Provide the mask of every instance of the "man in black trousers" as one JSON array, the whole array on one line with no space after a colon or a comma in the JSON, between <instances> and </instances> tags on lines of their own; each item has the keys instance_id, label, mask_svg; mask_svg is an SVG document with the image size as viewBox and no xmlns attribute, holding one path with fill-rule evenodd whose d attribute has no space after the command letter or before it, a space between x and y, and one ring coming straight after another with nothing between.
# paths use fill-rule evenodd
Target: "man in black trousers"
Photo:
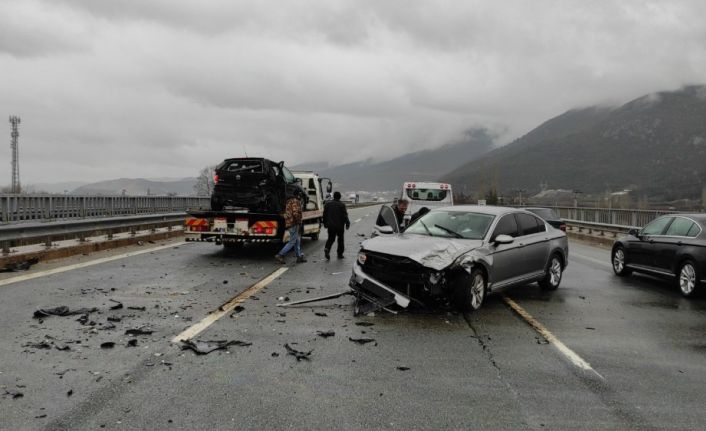
<instances>
[{"instance_id":1,"label":"man in black trousers","mask_svg":"<svg viewBox=\"0 0 706 431\"><path fill-rule=\"evenodd\" d=\"M350 228L350 223L345 205L341 200L341 193L336 191L333 196L333 200L327 203L324 208L323 219L324 226L328 231L328 238L325 247L325 258L329 261L331 247L336 239L338 240L337 249L337 254L339 259L343 258L344 246L344 227L346 230Z\"/></svg>"}]
</instances>

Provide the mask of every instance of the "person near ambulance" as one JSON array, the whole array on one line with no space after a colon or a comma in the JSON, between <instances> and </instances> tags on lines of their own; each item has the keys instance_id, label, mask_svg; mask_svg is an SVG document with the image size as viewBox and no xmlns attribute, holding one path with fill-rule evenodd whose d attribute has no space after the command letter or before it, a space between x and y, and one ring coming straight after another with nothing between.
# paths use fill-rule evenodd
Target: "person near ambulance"
<instances>
[{"instance_id":1,"label":"person near ambulance","mask_svg":"<svg viewBox=\"0 0 706 431\"><path fill-rule=\"evenodd\" d=\"M391 207L395 215L400 231L403 231L406 226L405 225L404 221L405 214L408 208L409 202L406 198L400 198ZM375 225L382 226L388 225L387 224L382 216L382 215L379 215Z\"/></svg>"},{"instance_id":2,"label":"person near ambulance","mask_svg":"<svg viewBox=\"0 0 706 431\"><path fill-rule=\"evenodd\" d=\"M288 197L285 206L285 211L283 215L285 223L285 227L289 232L290 237L288 242L275 257L278 262L283 264L287 263L284 258L291 250L295 250L296 260L297 263L302 263L307 261L304 257L301 248L301 237L302 215L302 207L301 200L296 196L293 195Z\"/></svg>"},{"instance_id":3,"label":"person near ambulance","mask_svg":"<svg viewBox=\"0 0 706 431\"><path fill-rule=\"evenodd\" d=\"M337 241L337 255L339 259L344 258L344 238L345 230L350 229L350 223L347 211L346 206L341 200L341 193L337 191L334 193L332 201L326 203L323 214L323 222L324 226L328 231L328 237L324 251L326 260L330 260L330 251L333 245L334 241Z\"/></svg>"}]
</instances>

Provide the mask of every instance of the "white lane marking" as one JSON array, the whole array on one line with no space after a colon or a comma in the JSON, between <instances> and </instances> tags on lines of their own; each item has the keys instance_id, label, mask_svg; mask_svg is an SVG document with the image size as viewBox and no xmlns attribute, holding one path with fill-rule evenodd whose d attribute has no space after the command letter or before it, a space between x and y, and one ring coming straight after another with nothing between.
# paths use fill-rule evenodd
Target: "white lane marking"
<instances>
[{"instance_id":1,"label":"white lane marking","mask_svg":"<svg viewBox=\"0 0 706 431\"><path fill-rule=\"evenodd\" d=\"M125 253L118 255L101 258L89 261L43 271L0 280L0 286L3 286L55 274L66 272L72 270L91 266L122 259L148 253L183 245L185 245L184 241L179 243L165 245L142 250Z\"/></svg>"},{"instance_id":2,"label":"white lane marking","mask_svg":"<svg viewBox=\"0 0 706 431\"><path fill-rule=\"evenodd\" d=\"M363 218L359 218L355 220L354 219L353 223L357 223L361 221L362 219Z\"/></svg>"},{"instance_id":3,"label":"white lane marking","mask_svg":"<svg viewBox=\"0 0 706 431\"><path fill-rule=\"evenodd\" d=\"M587 361L586 361L568 347L544 326L539 322L518 304L507 296L503 295L503 299L506 304L521 317L543 337L571 362L576 366L582 370L592 372L600 378L604 380L604 377L594 370Z\"/></svg>"},{"instance_id":4,"label":"white lane marking","mask_svg":"<svg viewBox=\"0 0 706 431\"><path fill-rule=\"evenodd\" d=\"M612 269L612 265L608 262L607 262L590 257L575 253L571 253L569 257L574 256L580 258L578 259L583 259L600 265L602 266L606 266Z\"/></svg>"},{"instance_id":5,"label":"white lane marking","mask_svg":"<svg viewBox=\"0 0 706 431\"><path fill-rule=\"evenodd\" d=\"M236 296L234 298L222 305L199 322L185 330L171 340L174 343L191 339L203 331L222 317L232 311L238 305L242 303L254 294L266 286L282 274L287 271L288 267L283 267L276 270L272 273Z\"/></svg>"}]
</instances>

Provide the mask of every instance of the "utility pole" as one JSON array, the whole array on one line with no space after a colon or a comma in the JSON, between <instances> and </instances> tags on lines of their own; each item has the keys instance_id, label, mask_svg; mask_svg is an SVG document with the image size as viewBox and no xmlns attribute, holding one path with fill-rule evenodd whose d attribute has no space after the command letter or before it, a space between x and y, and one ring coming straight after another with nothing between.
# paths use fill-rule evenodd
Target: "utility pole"
<instances>
[{"instance_id":1,"label":"utility pole","mask_svg":"<svg viewBox=\"0 0 706 431\"><path fill-rule=\"evenodd\" d=\"M22 120L17 116L10 116L9 121L12 127L11 135L12 163L11 193L15 194L19 194L21 191L19 167L18 140L19 135L18 126Z\"/></svg>"}]
</instances>

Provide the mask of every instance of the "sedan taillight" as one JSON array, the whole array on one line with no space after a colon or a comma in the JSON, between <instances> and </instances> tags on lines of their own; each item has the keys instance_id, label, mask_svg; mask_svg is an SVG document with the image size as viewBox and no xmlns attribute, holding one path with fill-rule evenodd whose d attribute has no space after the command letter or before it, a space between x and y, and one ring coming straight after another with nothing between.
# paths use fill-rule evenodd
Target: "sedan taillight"
<instances>
[{"instance_id":1,"label":"sedan taillight","mask_svg":"<svg viewBox=\"0 0 706 431\"><path fill-rule=\"evenodd\" d=\"M565 224L561 224L559 227L560 230L566 232L567 228L567 225Z\"/></svg>"}]
</instances>

